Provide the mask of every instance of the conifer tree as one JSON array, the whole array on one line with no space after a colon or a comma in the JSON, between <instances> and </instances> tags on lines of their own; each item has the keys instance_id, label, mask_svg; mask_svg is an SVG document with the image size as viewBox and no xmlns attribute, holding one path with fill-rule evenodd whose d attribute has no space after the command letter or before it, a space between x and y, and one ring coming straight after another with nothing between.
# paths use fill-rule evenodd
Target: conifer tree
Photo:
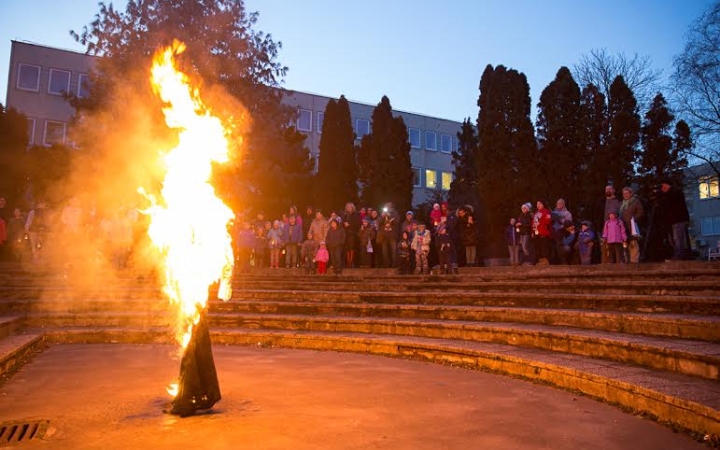
<instances>
[{"instance_id":1,"label":"conifer tree","mask_svg":"<svg viewBox=\"0 0 720 450\"><path fill-rule=\"evenodd\" d=\"M545 181L546 188L541 190L550 196L550 201L561 197L565 199L569 208L574 208L579 202L582 189L580 171L583 161L582 125L580 119L580 90L567 67L560 67L555 78L542 92L538 106L538 114L536 127L538 140L539 168L546 174Z\"/></svg>"},{"instance_id":2,"label":"conifer tree","mask_svg":"<svg viewBox=\"0 0 720 450\"><path fill-rule=\"evenodd\" d=\"M464 120L460 133L457 133L458 141L458 149L452 153L452 160L455 178L451 183L448 195L448 200L451 205L461 205L468 204L479 207L478 186L478 171L477 162L478 140L477 134L474 127L469 118Z\"/></svg>"},{"instance_id":3,"label":"conifer tree","mask_svg":"<svg viewBox=\"0 0 720 450\"><path fill-rule=\"evenodd\" d=\"M689 128L684 121L678 121L673 128L674 116L668 107L667 102L662 94L658 93L654 98L650 107L645 115L643 125L641 129L641 140L642 152L638 169L642 187L647 193L662 180L668 177L675 178L676 183L682 181L682 169L688 164L684 154L692 145Z\"/></svg>"},{"instance_id":4,"label":"conifer tree","mask_svg":"<svg viewBox=\"0 0 720 450\"><path fill-rule=\"evenodd\" d=\"M393 202L398 212L410 209L412 202L413 176L410 155L410 144L408 140L408 132L403 119L399 117L393 117L391 105L387 96L383 96L380 102L372 113L372 132L363 137L358 155L358 159L362 189L362 199L364 204L378 207L387 202Z\"/></svg>"},{"instance_id":5,"label":"conifer tree","mask_svg":"<svg viewBox=\"0 0 720 450\"><path fill-rule=\"evenodd\" d=\"M521 204L532 199L529 197L540 193L532 187L537 186L539 174L535 162L537 150L533 127L530 117L531 103L528 84L525 75L501 65L496 68L489 64L483 72L480 83L478 126L478 150L476 162L478 173L478 191L485 213L485 222L488 232L488 241L496 243L501 241L503 229L509 217L517 215ZM501 253L501 247L490 249L491 253Z\"/></svg>"},{"instance_id":6,"label":"conifer tree","mask_svg":"<svg viewBox=\"0 0 720 450\"><path fill-rule=\"evenodd\" d=\"M331 99L327 104L323 118L322 131L319 147L318 172L316 176L315 191L315 197L317 205L325 210L339 209L347 202L357 202L358 198L356 152L354 141L355 137L352 126L349 104L345 97L341 96L338 101Z\"/></svg>"},{"instance_id":7,"label":"conifer tree","mask_svg":"<svg viewBox=\"0 0 720 450\"><path fill-rule=\"evenodd\" d=\"M595 211L593 210L596 199L603 195L604 187L608 183L609 159L605 149L608 127L607 106L605 97L595 85L589 84L583 88L579 108L579 118L581 130L581 143L582 147L580 159L581 164L580 168L581 198L575 206L575 215L581 219L591 220Z\"/></svg>"},{"instance_id":8,"label":"conifer tree","mask_svg":"<svg viewBox=\"0 0 720 450\"><path fill-rule=\"evenodd\" d=\"M617 190L631 183L634 178L634 167L638 154L638 145L640 137L640 120L638 112L637 102L634 95L621 76L617 76L611 85L608 103L609 131L606 149L608 159L608 176Z\"/></svg>"}]
</instances>

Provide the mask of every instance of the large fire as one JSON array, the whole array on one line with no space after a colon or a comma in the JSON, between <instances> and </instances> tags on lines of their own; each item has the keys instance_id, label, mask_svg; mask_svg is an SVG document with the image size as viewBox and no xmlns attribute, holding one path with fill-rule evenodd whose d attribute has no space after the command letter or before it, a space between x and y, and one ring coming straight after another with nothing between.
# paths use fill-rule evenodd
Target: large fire
<instances>
[{"instance_id":1,"label":"large fire","mask_svg":"<svg viewBox=\"0 0 720 450\"><path fill-rule=\"evenodd\" d=\"M176 68L175 57L185 50L184 44L177 42L172 46L158 52L154 59L151 71L151 82L154 91L166 105L163 109L166 125L179 133L177 146L160 154L166 171L159 198L146 194L153 205L146 211L151 219L148 232L153 244L160 250L165 278L163 290L173 304L177 305L179 314L177 340L185 350L192 336L193 329L206 305L209 287L215 283L220 282L219 298L228 301L232 293L231 282L234 258L227 226L234 216L233 211L218 198L210 181L213 162L224 163L228 161L228 132L219 118L214 116L201 100L198 89L191 87L187 76ZM169 389L172 396L176 393Z\"/></svg>"}]
</instances>

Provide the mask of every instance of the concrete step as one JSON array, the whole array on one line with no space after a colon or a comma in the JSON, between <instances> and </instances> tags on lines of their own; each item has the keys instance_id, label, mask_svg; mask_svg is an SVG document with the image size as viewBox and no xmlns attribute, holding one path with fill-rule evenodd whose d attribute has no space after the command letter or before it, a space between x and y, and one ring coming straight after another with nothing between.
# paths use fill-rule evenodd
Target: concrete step
<instances>
[{"instance_id":1,"label":"concrete step","mask_svg":"<svg viewBox=\"0 0 720 450\"><path fill-rule=\"evenodd\" d=\"M0 338L6 337L16 333L18 331L24 326L25 318L25 313L6 313L1 315L0 316Z\"/></svg>"},{"instance_id":2,"label":"concrete step","mask_svg":"<svg viewBox=\"0 0 720 450\"><path fill-rule=\"evenodd\" d=\"M608 311L596 311L561 309L473 306L385 304L293 302L250 301L246 302L232 301L228 302L214 301L209 305L213 314L230 313L249 314L253 313L266 314L283 314L313 316L338 316L392 318L424 320L452 320L490 322L508 322L562 326L653 336L698 340L720 343L720 316L700 316L696 315L632 313Z\"/></svg>"},{"instance_id":3,"label":"concrete step","mask_svg":"<svg viewBox=\"0 0 720 450\"><path fill-rule=\"evenodd\" d=\"M62 312L40 313L28 313L25 320L27 327L39 329L45 329L57 327L133 327L145 329L156 327L171 328L175 323L175 315L171 313L170 308L165 311L147 313L143 312L114 312L66 313Z\"/></svg>"},{"instance_id":4,"label":"concrete step","mask_svg":"<svg viewBox=\"0 0 720 450\"><path fill-rule=\"evenodd\" d=\"M36 353L42 351L43 347L43 332L26 332L21 334L11 335L0 339L0 383L3 382L30 359Z\"/></svg>"},{"instance_id":5,"label":"concrete step","mask_svg":"<svg viewBox=\"0 0 720 450\"><path fill-rule=\"evenodd\" d=\"M211 333L215 345L245 345L356 352L415 359L500 373L552 385L587 395L652 417L661 422L700 434L720 435L720 384L716 381L583 356L493 343L408 336L310 331L278 331L235 328L231 329L214 329ZM50 342L67 343L88 342L154 343L171 341L171 336L161 330L86 328L58 328L46 331L46 339Z\"/></svg>"},{"instance_id":6,"label":"concrete step","mask_svg":"<svg viewBox=\"0 0 720 450\"><path fill-rule=\"evenodd\" d=\"M697 341L642 336L565 327L529 324L458 321L336 317L328 316L316 317L284 315L234 314L211 315L211 327L221 327L297 331L319 331L401 335L498 343L531 348L536 348L627 363L716 380L720 380L720 344Z\"/></svg>"},{"instance_id":7,"label":"concrete step","mask_svg":"<svg viewBox=\"0 0 720 450\"><path fill-rule=\"evenodd\" d=\"M447 292L440 294L428 293L368 291L354 292L322 290L312 291L298 291L279 289L271 291L247 289L232 297L235 301L294 301L298 302L396 304L492 306L597 310L633 312L646 312L720 315L720 296L655 296L612 294L578 294L548 293L540 291L506 293L508 292Z\"/></svg>"},{"instance_id":8,"label":"concrete step","mask_svg":"<svg viewBox=\"0 0 720 450\"><path fill-rule=\"evenodd\" d=\"M457 282L404 280L393 282L366 280L362 282L352 282L342 283L342 291L430 292L516 292L539 291L551 293L580 293L654 295L700 295L705 296L716 295L720 296L720 277L716 280L689 281L685 280L664 280L619 282L615 280L581 280L573 281L518 281L514 280L490 281L476 281L462 280ZM281 283L261 280L254 281L244 280L235 282L234 289L240 292L246 289L257 290L274 290L278 289L291 290L323 290L329 288L328 284L309 280L298 281L290 279ZM332 289L339 289L333 284Z\"/></svg>"}]
</instances>

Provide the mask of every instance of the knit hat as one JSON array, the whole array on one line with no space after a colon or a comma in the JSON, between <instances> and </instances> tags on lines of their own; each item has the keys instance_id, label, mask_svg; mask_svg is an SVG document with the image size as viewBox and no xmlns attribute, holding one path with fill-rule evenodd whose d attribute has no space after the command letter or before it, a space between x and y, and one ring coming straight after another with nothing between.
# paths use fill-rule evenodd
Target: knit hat
<instances>
[{"instance_id":1,"label":"knit hat","mask_svg":"<svg viewBox=\"0 0 720 450\"><path fill-rule=\"evenodd\" d=\"M575 226L575 224L570 220L565 220L563 223L563 228L567 228Z\"/></svg>"},{"instance_id":2,"label":"knit hat","mask_svg":"<svg viewBox=\"0 0 720 450\"><path fill-rule=\"evenodd\" d=\"M521 208L527 208L529 211L532 210L532 204L529 202L522 204Z\"/></svg>"},{"instance_id":3,"label":"knit hat","mask_svg":"<svg viewBox=\"0 0 720 450\"><path fill-rule=\"evenodd\" d=\"M618 211L616 210L609 210L607 213L608 217L610 214L614 214L617 218L618 216Z\"/></svg>"},{"instance_id":4,"label":"knit hat","mask_svg":"<svg viewBox=\"0 0 720 450\"><path fill-rule=\"evenodd\" d=\"M406 217L408 215L414 216L414 215L413 211L407 211L406 213Z\"/></svg>"}]
</instances>

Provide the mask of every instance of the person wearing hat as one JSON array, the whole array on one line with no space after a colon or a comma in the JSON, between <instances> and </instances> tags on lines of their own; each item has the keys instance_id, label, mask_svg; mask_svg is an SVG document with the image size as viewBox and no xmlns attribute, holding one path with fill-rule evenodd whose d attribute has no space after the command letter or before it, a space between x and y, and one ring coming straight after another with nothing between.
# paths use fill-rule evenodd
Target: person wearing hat
<instances>
[{"instance_id":1,"label":"person wearing hat","mask_svg":"<svg viewBox=\"0 0 720 450\"><path fill-rule=\"evenodd\" d=\"M517 219L515 223L516 231L518 232L520 240L520 244L522 251L522 257L519 261L520 264L525 265L532 265L531 250L531 242L533 218L532 209L532 204L528 202L521 206L521 214Z\"/></svg>"},{"instance_id":2,"label":"person wearing hat","mask_svg":"<svg viewBox=\"0 0 720 450\"><path fill-rule=\"evenodd\" d=\"M575 244L581 265L590 265L592 260L592 250L595 238L595 234L589 221L582 221L579 233Z\"/></svg>"},{"instance_id":3,"label":"person wearing hat","mask_svg":"<svg viewBox=\"0 0 720 450\"><path fill-rule=\"evenodd\" d=\"M327 268L327 264L330 258L329 252L326 246L325 240L319 243L319 247L315 256L314 260L317 265L317 270L318 274L322 275L326 274Z\"/></svg>"},{"instance_id":4,"label":"person wearing hat","mask_svg":"<svg viewBox=\"0 0 720 450\"><path fill-rule=\"evenodd\" d=\"M562 229L559 233L559 237L557 245L558 256L560 264L571 264L572 261L573 251L577 238L577 233L575 225L571 220L565 220L562 225Z\"/></svg>"},{"instance_id":5,"label":"person wearing hat","mask_svg":"<svg viewBox=\"0 0 720 450\"><path fill-rule=\"evenodd\" d=\"M608 250L608 263L624 263L624 248L627 244L627 235L624 225L621 220L618 219L618 212L613 210L608 212L608 215L604 225L601 242L603 242Z\"/></svg>"},{"instance_id":6,"label":"person wearing hat","mask_svg":"<svg viewBox=\"0 0 720 450\"><path fill-rule=\"evenodd\" d=\"M625 227L628 235L627 254L627 260L631 263L639 263L640 257L640 242L641 237L640 233L639 224L644 215L644 211L642 203L639 198L635 195L633 189L625 186L622 190L623 201L619 209L619 216Z\"/></svg>"},{"instance_id":7,"label":"person wearing hat","mask_svg":"<svg viewBox=\"0 0 720 450\"><path fill-rule=\"evenodd\" d=\"M621 204L620 200L617 197L613 185L607 185L605 188L605 197L598 202L593 220L595 224L603 224L607 218L608 212L613 211L619 211ZM603 242L601 240L599 249L600 251L600 262L603 264L607 262L608 258L608 250Z\"/></svg>"},{"instance_id":8,"label":"person wearing hat","mask_svg":"<svg viewBox=\"0 0 720 450\"><path fill-rule=\"evenodd\" d=\"M370 217L367 216L362 219L360 228L358 232L360 255L360 267L366 267L368 268L372 266L372 262L374 251L373 242L376 237L376 232L375 228L371 222Z\"/></svg>"},{"instance_id":9,"label":"person wearing hat","mask_svg":"<svg viewBox=\"0 0 720 450\"><path fill-rule=\"evenodd\" d=\"M660 211L660 218L665 230L669 232L673 248L673 259L678 260L686 258L689 252L688 228L689 220L689 215L684 194L680 189L674 188L670 179L665 179L661 182L658 197L658 204Z\"/></svg>"}]
</instances>

